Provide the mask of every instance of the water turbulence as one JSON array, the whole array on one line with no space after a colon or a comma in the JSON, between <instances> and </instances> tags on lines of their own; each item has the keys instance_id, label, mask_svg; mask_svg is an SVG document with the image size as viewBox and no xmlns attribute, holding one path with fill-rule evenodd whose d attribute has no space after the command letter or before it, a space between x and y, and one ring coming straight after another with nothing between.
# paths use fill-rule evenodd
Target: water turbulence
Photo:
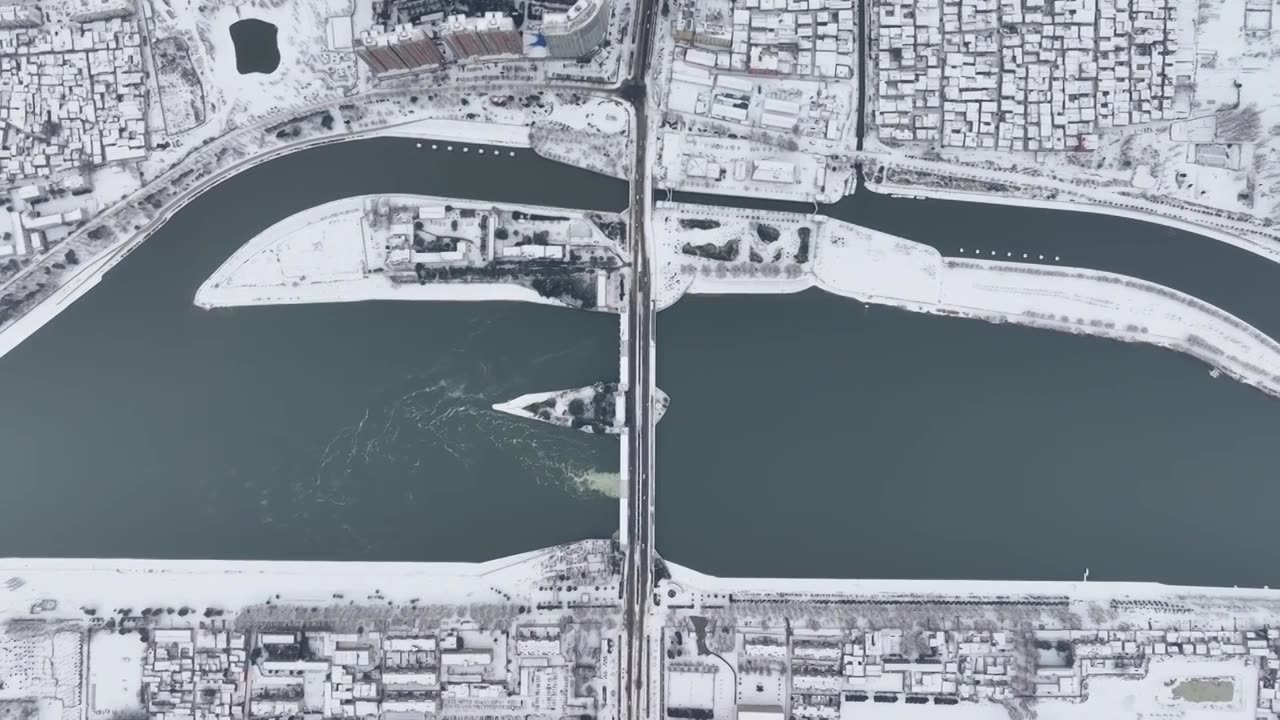
<instances>
[{"instance_id":1,"label":"water turbulence","mask_svg":"<svg viewBox=\"0 0 1280 720\"><path fill-rule=\"evenodd\" d=\"M465 494L457 486L504 477L506 485L495 484L493 500L512 497L504 488L530 481L537 485L557 487L575 494L608 493L608 481L582 482L599 471L591 459L600 450L593 443L612 441L520 419L492 410L490 406L504 395L506 389L490 383L462 382L435 371L409 377L383 402L367 409L335 433L322 453L311 484L299 487L293 503L299 507L331 507L338 511L358 497L362 503L381 494L368 487L374 478L410 475L420 478L424 486L401 488L397 502L404 506L437 505L444 499ZM360 488L351 487L350 477L362 478ZM451 483L435 482L447 478Z\"/></svg>"}]
</instances>

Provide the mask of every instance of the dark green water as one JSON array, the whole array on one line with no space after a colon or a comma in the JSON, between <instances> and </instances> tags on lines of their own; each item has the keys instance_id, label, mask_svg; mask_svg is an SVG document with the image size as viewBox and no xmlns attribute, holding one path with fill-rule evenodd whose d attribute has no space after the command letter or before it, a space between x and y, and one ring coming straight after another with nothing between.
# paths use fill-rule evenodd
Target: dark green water
<instances>
[{"instance_id":1,"label":"dark green water","mask_svg":"<svg viewBox=\"0 0 1280 720\"><path fill-rule=\"evenodd\" d=\"M658 549L665 557L718 575L1077 579L1088 566L1091 579L1146 579L1195 584L1277 585L1276 554L1265 533L1280 494L1276 471L1280 464L1280 402L1239 384L1210 378L1204 365L1158 349L1034 330L878 309L816 291L785 297L685 298L660 315L658 379L673 401L658 431Z\"/></svg>"},{"instance_id":2,"label":"dark green water","mask_svg":"<svg viewBox=\"0 0 1280 720\"><path fill-rule=\"evenodd\" d=\"M228 30L234 45L237 70L240 75L257 73L262 74L270 74L276 70L280 62L280 55L278 47L278 29L274 24L254 18L246 18L231 24Z\"/></svg>"},{"instance_id":3,"label":"dark green water","mask_svg":"<svg viewBox=\"0 0 1280 720\"><path fill-rule=\"evenodd\" d=\"M493 412L489 405L525 392L571 387L617 376L617 319L612 316L520 304L368 303L202 311L190 303L197 286L242 243L272 223L318 202L370 192L417 192L617 210L625 201L624 187L523 153L514 158L418 150L413 142L383 140L315 149L251 169L196 200L75 304L0 361L0 458L4 459L0 521L0 555L426 560L478 560L587 536L607 536L616 529L617 501L579 492L572 478L593 470L617 472L617 441L564 432Z\"/></svg>"},{"instance_id":4,"label":"dark green water","mask_svg":"<svg viewBox=\"0 0 1280 720\"><path fill-rule=\"evenodd\" d=\"M371 303L201 311L189 302L198 285L234 250L265 226L316 203L362 193L401 192L615 210L627 202L623 184L535 158L434 152L405 141L384 140L323 147L256 167L196 200L84 298L0 361L1 555L476 560L582 537L606 537L616 529L617 502L579 490L575 479L590 471L617 471L617 442L523 422L488 411L489 404L523 393L616 377L617 325L609 316L514 304ZM1013 578L1125 578L1213 584L1278 585L1267 532L1269 508L1279 505L1280 404L1172 352L1044 332L876 309L815 292L783 297L686 298L659 316L659 380L674 402L659 431L658 545L674 561L717 574ZM1131 273L1194 293L1280 335L1279 267L1217 242L1141 223L1070 213L892 199L863 193L826 211L959 254L960 247L1059 255L1064 263Z\"/></svg>"}]
</instances>

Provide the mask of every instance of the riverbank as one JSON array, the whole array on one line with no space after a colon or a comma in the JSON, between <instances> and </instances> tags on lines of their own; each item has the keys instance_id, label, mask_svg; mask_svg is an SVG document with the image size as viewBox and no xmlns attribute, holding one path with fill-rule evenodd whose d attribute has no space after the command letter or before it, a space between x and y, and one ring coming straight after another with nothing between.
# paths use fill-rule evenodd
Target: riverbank
<instances>
[{"instance_id":1,"label":"riverbank","mask_svg":"<svg viewBox=\"0 0 1280 720\"><path fill-rule=\"evenodd\" d=\"M586 540L478 562L372 562L91 559L0 559L0 573L23 580L0 600L0 616L30 613L44 601L55 601L54 607L37 612L42 619L85 619L82 608L141 607L148 603L157 607L223 608L233 614L253 606L301 604L335 606L374 601L385 608L389 601L407 604L503 602L502 593L494 589L495 583L512 592L533 592L541 580L558 575L573 565L604 567L610 548L609 540Z\"/></svg>"},{"instance_id":2,"label":"riverbank","mask_svg":"<svg viewBox=\"0 0 1280 720\"><path fill-rule=\"evenodd\" d=\"M1096 186L1084 181L1068 182L1051 177L1033 176L1016 172L890 155L866 153L864 166L865 186L875 192L995 204L1050 203L1031 207L1069 208L1076 211L1115 215L1178 228L1226 242L1280 263L1280 235L1260 221L1246 222L1228 212L1166 199L1148 199L1135 189Z\"/></svg>"},{"instance_id":3,"label":"riverbank","mask_svg":"<svg viewBox=\"0 0 1280 720\"><path fill-rule=\"evenodd\" d=\"M1153 345L1185 353L1273 396L1280 396L1280 343L1227 312L1175 290L1127 276L1079 268L985 260L945 259L933 247L819 216L662 203L658 224L658 307L668 307L685 293L792 293L814 287L865 302L896 307L910 311L1020 325Z\"/></svg>"},{"instance_id":4,"label":"riverbank","mask_svg":"<svg viewBox=\"0 0 1280 720\"><path fill-rule=\"evenodd\" d=\"M785 596L798 602L823 600L839 596L859 598L871 603L893 599L918 602L966 602L996 599L1006 602L1047 603L1137 598L1152 600L1159 598L1199 598L1205 601L1230 597L1264 602L1280 612L1280 589L1173 585L1156 582L1019 580L963 580L743 577L733 577L710 575L670 561L664 561L671 574L671 584L700 592L729 594L746 602L768 595Z\"/></svg>"},{"instance_id":5,"label":"riverbank","mask_svg":"<svg viewBox=\"0 0 1280 720\"><path fill-rule=\"evenodd\" d=\"M259 605L352 606L499 601L503 594L493 586L521 594L556 591L537 584L567 572L608 580L616 546L607 539L589 539L480 562L321 562L0 558L0 573L22 580L0 601L0 616L38 614L44 619L84 620L83 608L159 606L224 609L231 614ZM1189 586L1144 582L1102 582L840 579L713 576L664 560L670 579L662 581L662 607L694 605L712 609L728 607L731 602L749 614L763 604L791 603L794 612L835 600L869 606L970 606L1080 609L1097 603L1110 608L1106 617L1095 617L1091 627L1105 627L1141 616L1180 614L1183 626L1220 621L1223 603L1232 603L1233 613L1243 623L1280 612L1280 589ZM52 607L40 609L42 601L54 601Z\"/></svg>"},{"instance_id":6,"label":"riverbank","mask_svg":"<svg viewBox=\"0 0 1280 720\"><path fill-rule=\"evenodd\" d=\"M1106 204L1010 197L993 193L981 193L913 186L899 186L887 183L863 183L864 187L872 192L906 198L948 200L962 202L1019 207L1038 208L1121 217L1176 229L1202 236L1239 248L1270 261L1280 263L1280 244L1247 238L1213 226L1154 213L1128 209Z\"/></svg>"}]
</instances>

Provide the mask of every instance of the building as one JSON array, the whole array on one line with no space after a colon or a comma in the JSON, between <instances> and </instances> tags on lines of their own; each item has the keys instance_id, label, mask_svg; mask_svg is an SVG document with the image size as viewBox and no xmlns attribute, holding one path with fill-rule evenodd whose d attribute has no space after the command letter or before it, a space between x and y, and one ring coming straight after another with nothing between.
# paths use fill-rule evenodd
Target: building
<instances>
[{"instance_id":1,"label":"building","mask_svg":"<svg viewBox=\"0 0 1280 720\"><path fill-rule=\"evenodd\" d=\"M512 19L498 12L489 12L477 17L468 17L461 15L450 16L442 25L442 38L455 59L461 60L479 56L508 55L520 55L523 51L523 44L520 33L516 28Z\"/></svg>"},{"instance_id":2,"label":"building","mask_svg":"<svg viewBox=\"0 0 1280 720\"><path fill-rule=\"evenodd\" d=\"M423 29L402 24L396 31L396 39L391 46L405 64L412 68L417 68L442 65L445 60L444 55L435 42Z\"/></svg>"},{"instance_id":3,"label":"building","mask_svg":"<svg viewBox=\"0 0 1280 720\"><path fill-rule=\"evenodd\" d=\"M120 17L129 17L134 14L135 8L132 0L79 0L73 7L71 19L81 23Z\"/></svg>"},{"instance_id":4,"label":"building","mask_svg":"<svg viewBox=\"0 0 1280 720\"><path fill-rule=\"evenodd\" d=\"M591 52L604 40L607 33L610 13L608 0L578 0L566 13L548 13L544 15L542 30L549 56L559 58L575 58L585 56Z\"/></svg>"},{"instance_id":5,"label":"building","mask_svg":"<svg viewBox=\"0 0 1280 720\"><path fill-rule=\"evenodd\" d=\"M1188 117L1190 97L1178 78L1193 74L1195 45L1179 41L1194 30L1194 13L1184 13L1174 0L1079 0L1064 4L983 0L886 0L877 7L876 98L876 124L879 137L961 148L1012 152L1081 151L1095 150L1105 129Z\"/></svg>"},{"instance_id":6,"label":"building","mask_svg":"<svg viewBox=\"0 0 1280 720\"><path fill-rule=\"evenodd\" d=\"M377 74L382 74L436 67L444 63L444 56L432 37L422 28L405 24L380 32L365 31L355 43L355 53Z\"/></svg>"},{"instance_id":7,"label":"building","mask_svg":"<svg viewBox=\"0 0 1280 720\"><path fill-rule=\"evenodd\" d=\"M448 650L441 653L440 658L440 664L445 667L462 666L472 667L489 665L494 658L491 650L459 650Z\"/></svg>"},{"instance_id":8,"label":"building","mask_svg":"<svg viewBox=\"0 0 1280 720\"><path fill-rule=\"evenodd\" d=\"M32 5L22 4L10 4L0 2L0 29L39 28L43 23L43 18L39 9Z\"/></svg>"},{"instance_id":9,"label":"building","mask_svg":"<svg viewBox=\"0 0 1280 720\"><path fill-rule=\"evenodd\" d=\"M382 74L407 69L402 64L396 52L390 47L391 39L387 34L365 31L354 43L354 50L356 55L377 74Z\"/></svg>"}]
</instances>

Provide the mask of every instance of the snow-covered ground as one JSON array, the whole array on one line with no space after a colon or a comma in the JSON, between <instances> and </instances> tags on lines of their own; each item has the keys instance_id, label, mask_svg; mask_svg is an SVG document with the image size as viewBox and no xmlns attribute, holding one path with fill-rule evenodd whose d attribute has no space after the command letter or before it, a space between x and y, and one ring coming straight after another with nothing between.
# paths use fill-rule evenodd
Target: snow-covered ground
<instances>
[{"instance_id":1,"label":"snow-covered ground","mask_svg":"<svg viewBox=\"0 0 1280 720\"><path fill-rule=\"evenodd\" d=\"M113 608L176 607L237 609L270 601L275 604L342 605L374 601L378 604L420 602L425 604L496 601L500 595L497 585L508 591L530 591L543 576L562 571L560 566L574 558L601 564L607 560L608 541L587 541L476 563L316 562L84 559L0 559L0 575L8 583L0 599L0 621L34 615L44 619L85 619L83 608L101 608L105 614ZM41 601L53 601L53 607L39 608Z\"/></svg>"},{"instance_id":2,"label":"snow-covered ground","mask_svg":"<svg viewBox=\"0 0 1280 720\"><path fill-rule=\"evenodd\" d=\"M92 717L110 718L117 713L123 713L136 707L142 690L142 678L138 670L142 665L147 646L130 635L106 632L91 634L88 649L89 656L99 660L89 678Z\"/></svg>"},{"instance_id":3,"label":"snow-covered ground","mask_svg":"<svg viewBox=\"0 0 1280 720\"><path fill-rule=\"evenodd\" d=\"M531 146L530 129L527 125L496 122L482 122L463 120L436 118L426 118L376 132L376 136L388 137L413 138L450 142L461 142L495 146L527 148Z\"/></svg>"},{"instance_id":4,"label":"snow-covered ground","mask_svg":"<svg viewBox=\"0 0 1280 720\"><path fill-rule=\"evenodd\" d=\"M1187 353L1239 380L1280 397L1280 343L1227 312L1175 290L1135 278L1093 270L984 260L945 259L932 247L839 221L814 216L663 203L655 213L658 278L655 294L659 308L671 305L684 293L790 293L814 287L869 303L889 305L912 311L982 319L1151 344ZM787 230L782 246L789 248L799 242L789 236L803 227L813 229L812 251L800 258L790 249L778 256L780 263L759 253L758 227L761 223ZM686 226L718 218L719 226L710 230ZM702 257L700 247L715 248L716 258Z\"/></svg>"},{"instance_id":5,"label":"snow-covered ground","mask_svg":"<svg viewBox=\"0 0 1280 720\"><path fill-rule=\"evenodd\" d=\"M1160 599L1202 603L1205 609L1214 604L1220 612L1230 608L1240 612L1259 603L1280 613L1280 590L1267 588L1180 586L1148 582L968 580L815 578L719 577L667 560L667 566L671 572L670 589L676 592L672 604L696 598L710 603L712 594L736 593L744 600L755 595L775 594L797 600L844 596L874 599L905 598L971 600L986 598L1031 599L1067 598L1079 602L1126 600L1154 601Z\"/></svg>"}]
</instances>

